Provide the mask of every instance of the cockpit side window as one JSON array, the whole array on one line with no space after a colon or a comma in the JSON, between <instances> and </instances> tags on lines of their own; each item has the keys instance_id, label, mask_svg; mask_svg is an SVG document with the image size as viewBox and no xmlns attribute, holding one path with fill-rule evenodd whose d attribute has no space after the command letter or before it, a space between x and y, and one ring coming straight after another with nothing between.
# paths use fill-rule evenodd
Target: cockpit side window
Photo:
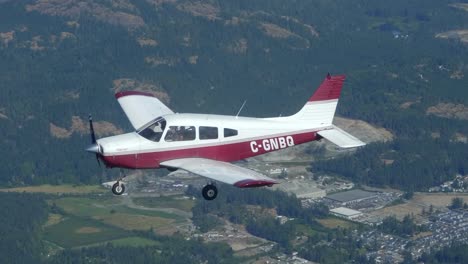
<instances>
[{"instance_id":1,"label":"cockpit side window","mask_svg":"<svg viewBox=\"0 0 468 264\"><path fill-rule=\"evenodd\" d=\"M139 132L139 136L140 135L147 139L155 142L159 142L166 126L166 122L163 118L159 118L161 119L158 119L152 124L141 131Z\"/></svg>"},{"instance_id":2,"label":"cockpit side window","mask_svg":"<svg viewBox=\"0 0 468 264\"><path fill-rule=\"evenodd\" d=\"M170 126L167 132L165 137L165 141L169 142L180 141L186 141L195 140L196 135L195 128L194 126Z\"/></svg>"}]
</instances>

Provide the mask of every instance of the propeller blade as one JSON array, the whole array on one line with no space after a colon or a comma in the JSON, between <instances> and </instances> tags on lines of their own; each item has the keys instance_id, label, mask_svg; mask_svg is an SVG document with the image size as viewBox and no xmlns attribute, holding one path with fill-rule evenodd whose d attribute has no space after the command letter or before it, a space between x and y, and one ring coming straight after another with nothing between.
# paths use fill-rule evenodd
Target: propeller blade
<instances>
[{"instance_id":1,"label":"propeller blade","mask_svg":"<svg viewBox=\"0 0 468 264\"><path fill-rule=\"evenodd\" d=\"M101 167L101 162L100 161L99 154L94 155L96 156L97 164L98 162L99 167Z\"/></svg>"},{"instance_id":2,"label":"propeller blade","mask_svg":"<svg viewBox=\"0 0 468 264\"><path fill-rule=\"evenodd\" d=\"M92 145L87 148L86 151L95 153L96 159L99 166L100 167L101 167L100 156L102 153L101 147L97 144L97 142L94 129L92 117L93 116L89 115L89 125L90 129L91 141Z\"/></svg>"},{"instance_id":3,"label":"propeller blade","mask_svg":"<svg viewBox=\"0 0 468 264\"><path fill-rule=\"evenodd\" d=\"M96 138L94 130L92 117L93 116L89 115L89 123L90 127L91 141L92 144L96 144Z\"/></svg>"}]
</instances>

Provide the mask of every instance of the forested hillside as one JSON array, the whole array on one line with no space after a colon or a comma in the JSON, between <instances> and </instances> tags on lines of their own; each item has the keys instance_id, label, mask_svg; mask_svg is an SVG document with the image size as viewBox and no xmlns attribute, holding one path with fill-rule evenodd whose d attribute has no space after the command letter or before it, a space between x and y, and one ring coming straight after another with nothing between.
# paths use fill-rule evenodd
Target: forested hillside
<instances>
[{"instance_id":1,"label":"forested hillside","mask_svg":"<svg viewBox=\"0 0 468 264\"><path fill-rule=\"evenodd\" d=\"M198 112L234 114L245 99L248 103L242 114L249 116L274 116L291 114L299 108L328 72L348 75L338 112L342 116L364 120L390 130L397 136L394 142L364 148L355 158L344 157L333 161L322 161L312 166L315 171L338 173L367 184L400 186L409 184L410 188L421 189L468 170L466 147L468 132L468 40L463 32L468 28L468 4L449 0L397 1L345 0L283 1L279 0L241 1L70 0L66 1L40 0L0 1L0 115L1 149L0 184L7 185L72 182L77 183L98 182L101 172L94 159L82 150L89 143L86 120L88 113L94 114L98 134L102 136L130 130L129 123L113 97L114 92L123 89L137 89L154 92L177 112ZM425 180L408 184L407 177Z\"/></svg>"}]
</instances>

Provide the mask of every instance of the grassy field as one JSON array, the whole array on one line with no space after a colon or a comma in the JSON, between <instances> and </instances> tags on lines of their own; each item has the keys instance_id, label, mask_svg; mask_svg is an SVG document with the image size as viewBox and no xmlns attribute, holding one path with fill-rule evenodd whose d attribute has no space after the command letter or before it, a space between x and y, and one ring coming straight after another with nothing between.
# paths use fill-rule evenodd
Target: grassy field
<instances>
[{"instance_id":1,"label":"grassy field","mask_svg":"<svg viewBox=\"0 0 468 264\"><path fill-rule=\"evenodd\" d=\"M44 225L44 227L46 227L54 225L59 223L63 220L63 216L59 214L51 214L53 213L49 214L47 222Z\"/></svg>"},{"instance_id":2,"label":"grassy field","mask_svg":"<svg viewBox=\"0 0 468 264\"><path fill-rule=\"evenodd\" d=\"M45 184L47 185L31 186L24 187L8 188L4 188L0 189L0 191L5 192L19 192L36 193L59 194L82 194L99 193L103 193L108 191L108 190L98 185L81 185L77 186L73 185L51 185Z\"/></svg>"},{"instance_id":3,"label":"grassy field","mask_svg":"<svg viewBox=\"0 0 468 264\"><path fill-rule=\"evenodd\" d=\"M181 197L172 197L174 196L168 197L163 197L147 197L133 198L133 200L135 204L151 208L170 208L181 209L179 210L190 212L192 209L195 203L195 201L188 199L184 199Z\"/></svg>"},{"instance_id":4,"label":"grassy field","mask_svg":"<svg viewBox=\"0 0 468 264\"><path fill-rule=\"evenodd\" d=\"M144 208L131 208L127 206L129 197L118 197L110 195L79 195L81 196L51 198L48 202L51 207L56 208L55 212L50 214L48 220L44 225L44 239L60 247L69 248L98 245L109 242L115 245L128 245L139 246L156 245L158 242L136 236L131 230L148 230L152 229L159 234L171 234L177 231L175 224L187 220L180 216L166 212L154 210L144 210ZM180 209L183 203L174 202L166 199L159 204L179 204Z\"/></svg>"},{"instance_id":5,"label":"grassy field","mask_svg":"<svg viewBox=\"0 0 468 264\"><path fill-rule=\"evenodd\" d=\"M445 207L451 204L453 198L459 197L463 199L464 203L468 203L468 194L452 193L415 193L412 202L421 204L426 206L430 206L431 204L435 207Z\"/></svg>"},{"instance_id":6,"label":"grassy field","mask_svg":"<svg viewBox=\"0 0 468 264\"><path fill-rule=\"evenodd\" d=\"M322 225L328 228L332 228L331 229L340 227L343 228L351 228L356 226L356 224L352 223L352 222L341 219L334 217L329 217L327 218L321 219L317 219L318 222Z\"/></svg>"},{"instance_id":7,"label":"grassy field","mask_svg":"<svg viewBox=\"0 0 468 264\"><path fill-rule=\"evenodd\" d=\"M53 200L52 202L69 214L85 217L104 217L113 214L119 213L123 214L151 216L176 220L181 220L179 216L173 214L157 211L134 209L123 205L120 197L109 196L109 197L88 198L84 197L67 197Z\"/></svg>"},{"instance_id":8,"label":"grassy field","mask_svg":"<svg viewBox=\"0 0 468 264\"><path fill-rule=\"evenodd\" d=\"M389 206L373 212L370 214L382 217L394 216L401 220L407 215L413 216L417 222L424 220L427 217L422 215L423 208L427 212L432 204L435 210L446 210L448 205L450 205L453 198L458 197L463 198L465 203L468 202L468 194L450 193L415 193L412 199L405 203L392 206Z\"/></svg>"},{"instance_id":9,"label":"grassy field","mask_svg":"<svg viewBox=\"0 0 468 264\"><path fill-rule=\"evenodd\" d=\"M176 220L154 216L138 215L133 214L117 213L107 215L103 216L95 216L94 219L98 220L111 225L127 230L148 230L152 228L157 231L158 229L163 228L172 224Z\"/></svg>"},{"instance_id":10,"label":"grassy field","mask_svg":"<svg viewBox=\"0 0 468 264\"><path fill-rule=\"evenodd\" d=\"M156 246L160 245L160 243L146 238L135 236L129 236L131 237L122 238L104 242L105 243L98 243L87 245L86 247L98 246L109 243L115 246L132 246L137 247L152 246Z\"/></svg>"},{"instance_id":11,"label":"grassy field","mask_svg":"<svg viewBox=\"0 0 468 264\"><path fill-rule=\"evenodd\" d=\"M103 242L127 237L131 235L130 232L104 224L96 220L77 217L66 217L57 224L49 226L44 229L44 239L65 248L69 248Z\"/></svg>"}]
</instances>

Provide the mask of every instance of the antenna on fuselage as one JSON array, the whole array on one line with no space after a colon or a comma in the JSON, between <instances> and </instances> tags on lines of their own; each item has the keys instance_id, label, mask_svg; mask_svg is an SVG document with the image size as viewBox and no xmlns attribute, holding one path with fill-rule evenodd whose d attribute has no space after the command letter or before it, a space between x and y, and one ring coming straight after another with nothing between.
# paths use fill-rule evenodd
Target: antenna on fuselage
<instances>
[{"instance_id":1,"label":"antenna on fuselage","mask_svg":"<svg viewBox=\"0 0 468 264\"><path fill-rule=\"evenodd\" d=\"M240 108L236 116L236 119L238 117L245 105L247 101L246 99Z\"/></svg>"}]
</instances>

